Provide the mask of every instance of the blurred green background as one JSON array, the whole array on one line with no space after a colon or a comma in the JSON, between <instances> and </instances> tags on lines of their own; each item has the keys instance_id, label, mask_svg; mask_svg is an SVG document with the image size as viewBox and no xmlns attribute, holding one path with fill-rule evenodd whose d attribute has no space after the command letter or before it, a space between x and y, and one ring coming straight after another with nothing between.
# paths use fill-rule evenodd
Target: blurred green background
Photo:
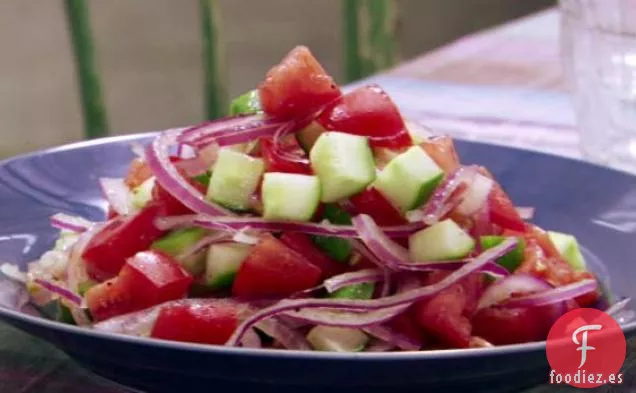
<instances>
[{"instance_id":1,"label":"blurred green background","mask_svg":"<svg viewBox=\"0 0 636 393\"><path fill-rule=\"evenodd\" d=\"M88 4L95 43L97 66L102 80L104 97L111 133L126 133L160 129L199 122L204 118L201 36L201 19L198 0L89 0ZM0 5L0 131L0 157L83 139L83 126L77 82L62 0L1 0ZM278 62L287 51L297 44L306 44L339 82L344 80L342 40L341 0L218 0L229 75L229 94L233 96L256 86L269 67ZM404 61L471 32L553 5L554 0L400 0L400 55Z\"/></svg>"}]
</instances>

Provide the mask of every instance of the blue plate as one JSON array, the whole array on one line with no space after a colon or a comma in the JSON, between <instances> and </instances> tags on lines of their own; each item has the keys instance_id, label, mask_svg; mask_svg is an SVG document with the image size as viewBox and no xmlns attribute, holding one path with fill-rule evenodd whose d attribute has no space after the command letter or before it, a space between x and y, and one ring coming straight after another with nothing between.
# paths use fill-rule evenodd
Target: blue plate
<instances>
[{"instance_id":1,"label":"blue plate","mask_svg":"<svg viewBox=\"0 0 636 393\"><path fill-rule=\"evenodd\" d=\"M58 323L0 307L0 318L28 332L51 342L96 373L124 384L150 391L192 391L196 389L253 388L258 384L258 391L321 391L325 389L353 391L410 391L416 388L449 391L512 390L546 381L548 373L544 342L485 349L376 354L372 353L348 354L230 348L168 342L105 334ZM596 256L606 264L607 272L608 282L615 294L636 298L636 265L632 259L636 227L636 179L626 174L581 162L530 152L482 144L458 142L456 147L464 163L478 163L490 169L518 205L536 207L535 222L544 227L576 234L585 247L590 261ZM95 220L103 219L105 206L97 184L98 177L123 175L132 156L129 145L133 141L147 142L149 134L84 142L19 157L0 163L0 261L15 261L22 266L52 246L57 232L48 226L48 217L57 211L79 214ZM624 325L626 334L631 336L636 329L636 322L630 322Z\"/></svg>"}]
</instances>

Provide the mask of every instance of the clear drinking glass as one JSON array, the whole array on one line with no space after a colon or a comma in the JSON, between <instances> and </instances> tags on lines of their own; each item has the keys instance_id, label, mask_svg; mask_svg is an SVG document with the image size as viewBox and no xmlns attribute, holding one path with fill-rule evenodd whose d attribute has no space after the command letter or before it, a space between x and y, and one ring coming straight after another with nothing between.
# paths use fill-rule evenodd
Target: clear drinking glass
<instances>
[{"instance_id":1,"label":"clear drinking glass","mask_svg":"<svg viewBox=\"0 0 636 393\"><path fill-rule=\"evenodd\" d=\"M593 161L627 171L636 173L636 0L560 0L561 10L561 41L564 64L565 78L573 93L573 98L581 139L581 150L585 157Z\"/></svg>"}]
</instances>

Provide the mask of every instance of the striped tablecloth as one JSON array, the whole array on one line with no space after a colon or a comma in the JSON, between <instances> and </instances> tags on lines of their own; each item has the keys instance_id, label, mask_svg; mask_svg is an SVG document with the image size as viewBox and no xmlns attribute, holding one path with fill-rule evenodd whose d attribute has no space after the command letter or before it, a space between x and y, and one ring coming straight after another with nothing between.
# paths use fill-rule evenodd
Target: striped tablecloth
<instances>
[{"instance_id":1,"label":"striped tablecloth","mask_svg":"<svg viewBox=\"0 0 636 393\"><path fill-rule=\"evenodd\" d=\"M463 139L509 145L578 158L578 140L574 125L573 112L564 88L559 59L559 15L552 10L467 37L402 65L370 80L383 86L392 96L409 118L421 122L438 131ZM0 392L43 393L77 393L82 392L105 393L121 393L125 390L97 378L75 364L65 355L46 343L4 325L0 325ZM554 385L532 389L533 393L555 391ZM632 391L628 386L623 385L611 391ZM606 391L610 388L601 388L597 391Z\"/></svg>"}]
</instances>

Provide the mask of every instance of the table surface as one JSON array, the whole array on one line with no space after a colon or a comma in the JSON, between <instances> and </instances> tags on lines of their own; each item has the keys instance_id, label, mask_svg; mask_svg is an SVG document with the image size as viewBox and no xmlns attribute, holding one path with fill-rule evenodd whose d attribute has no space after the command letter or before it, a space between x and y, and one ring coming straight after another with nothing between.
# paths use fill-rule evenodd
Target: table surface
<instances>
[{"instance_id":1,"label":"table surface","mask_svg":"<svg viewBox=\"0 0 636 393\"><path fill-rule=\"evenodd\" d=\"M384 87L399 105L407 117L419 121L436 130L464 140L476 140L525 148L579 159L578 142L573 113L563 81L559 57L559 14L554 10L549 10L464 38L399 66L371 79ZM64 354L45 342L0 323L0 392L41 393L66 392L122 393L128 390L97 378L77 365ZM636 391L636 382L633 375L636 370L636 359L632 356L625 361L626 384L615 387L602 387L591 391ZM572 390L566 387L540 386L527 392L534 393ZM636 354L636 342L631 342L627 354Z\"/></svg>"}]
</instances>

